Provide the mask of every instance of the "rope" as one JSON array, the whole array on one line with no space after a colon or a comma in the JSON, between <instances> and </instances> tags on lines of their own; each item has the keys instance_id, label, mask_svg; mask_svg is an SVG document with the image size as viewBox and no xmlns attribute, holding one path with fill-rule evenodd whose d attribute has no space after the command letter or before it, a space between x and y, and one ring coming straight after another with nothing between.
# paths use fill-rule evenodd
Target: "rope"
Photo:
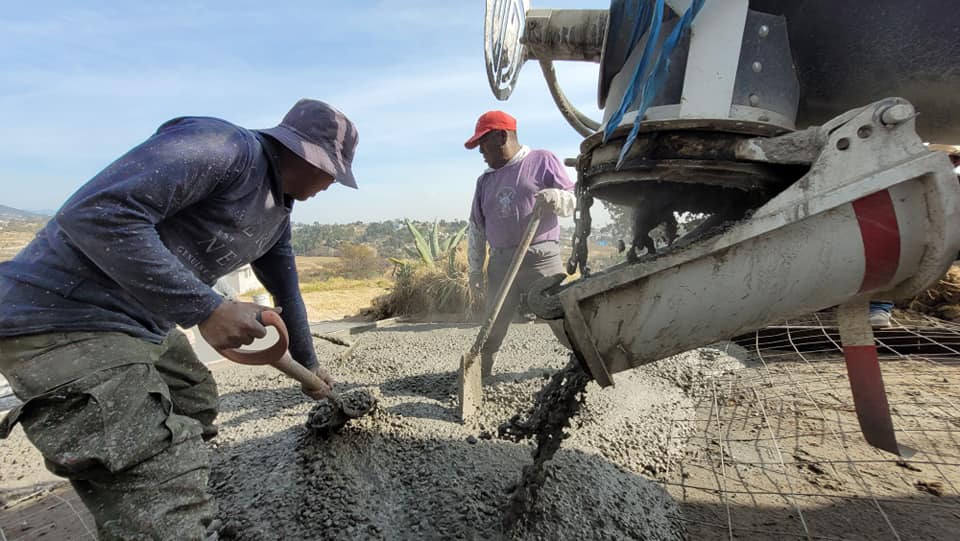
<instances>
[{"instance_id":1,"label":"rope","mask_svg":"<svg viewBox=\"0 0 960 541\"><path fill-rule=\"evenodd\" d=\"M631 38L639 41L645 34L647 38L641 58L634 72L630 85L625 93L617 110L610 118L604 129L604 143L619 125L628 109L636 104L636 116L631 130L621 149L616 167L620 169L639 132L639 128L647 109L666 78L665 74L669 67L669 59L680 39L689 29L694 19L703 7L705 0L694 0L674 27L660 48L655 61L651 64L650 60L658 40L663 16L664 0L654 0L653 12L649 9L650 1L644 0L637 8L638 13Z\"/></svg>"},{"instance_id":2,"label":"rope","mask_svg":"<svg viewBox=\"0 0 960 541\"><path fill-rule=\"evenodd\" d=\"M640 87L640 83L647 70L649 61L658 40L663 13L664 0L654 0L654 7L651 13L649 0L640 0L640 4L636 7L637 15L631 35L631 42L630 51L645 35L649 35L644 48L640 61L634 71L630 84L625 93L617 110L610 118L605 126L603 142L606 143L612 133L620 123L623 117L636 98L636 90Z\"/></svg>"}]
</instances>

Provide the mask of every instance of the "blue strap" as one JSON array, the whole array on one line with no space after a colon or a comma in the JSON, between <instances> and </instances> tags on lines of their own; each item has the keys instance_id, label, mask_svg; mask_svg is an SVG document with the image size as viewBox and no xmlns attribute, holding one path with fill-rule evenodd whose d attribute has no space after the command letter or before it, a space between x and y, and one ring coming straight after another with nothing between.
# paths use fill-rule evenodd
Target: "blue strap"
<instances>
[{"instance_id":1,"label":"blue strap","mask_svg":"<svg viewBox=\"0 0 960 541\"><path fill-rule=\"evenodd\" d=\"M633 12L637 13L634 23L629 42L629 46L627 50L630 51L642 38L650 24L652 11L648 8L652 5L649 0L631 0L626 10L628 12Z\"/></svg>"},{"instance_id":2,"label":"blue strap","mask_svg":"<svg viewBox=\"0 0 960 541\"><path fill-rule=\"evenodd\" d=\"M665 79L665 74L669 66L669 59L673 51L683 34L688 31L694 19L701 9L706 0L694 0L685 12L681 19L664 42L658 55L656 63L650 74L645 80L636 116L631 130L621 149L616 167L619 171L625 158L636 138L645 112Z\"/></svg>"},{"instance_id":3,"label":"blue strap","mask_svg":"<svg viewBox=\"0 0 960 541\"><path fill-rule=\"evenodd\" d=\"M655 3L652 12L649 8L650 2L646 0L642 0L637 9L637 18L632 36L636 36L637 42L646 33L647 39L640 61L634 71L630 84L625 93L617 110L610 118L605 126L603 142L606 143L612 133L620 123L624 115L637 98L636 91L641 87L641 83L648 68L649 62L657 43L663 16L664 0L653 0Z\"/></svg>"}]
</instances>

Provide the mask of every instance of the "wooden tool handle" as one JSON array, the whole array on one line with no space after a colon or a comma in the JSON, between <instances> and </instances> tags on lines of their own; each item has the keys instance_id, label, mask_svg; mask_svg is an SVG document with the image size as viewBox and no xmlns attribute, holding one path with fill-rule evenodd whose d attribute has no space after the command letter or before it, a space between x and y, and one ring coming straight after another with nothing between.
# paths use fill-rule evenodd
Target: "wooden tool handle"
<instances>
[{"instance_id":1,"label":"wooden tool handle","mask_svg":"<svg viewBox=\"0 0 960 541\"><path fill-rule=\"evenodd\" d=\"M279 337L277 342L264 350L254 351L242 350L238 348L218 350L221 355L234 362L247 365L257 365L272 364L282 358L287 351L289 343L289 337L287 329L281 317L277 312L270 310L265 310L260 313L261 322L267 326L273 326L277 329Z\"/></svg>"},{"instance_id":2,"label":"wooden tool handle","mask_svg":"<svg viewBox=\"0 0 960 541\"><path fill-rule=\"evenodd\" d=\"M283 354L281 358L270 364L291 378L301 383L305 388L305 390L322 390L330 388L323 380L311 371L296 361L288 354Z\"/></svg>"}]
</instances>

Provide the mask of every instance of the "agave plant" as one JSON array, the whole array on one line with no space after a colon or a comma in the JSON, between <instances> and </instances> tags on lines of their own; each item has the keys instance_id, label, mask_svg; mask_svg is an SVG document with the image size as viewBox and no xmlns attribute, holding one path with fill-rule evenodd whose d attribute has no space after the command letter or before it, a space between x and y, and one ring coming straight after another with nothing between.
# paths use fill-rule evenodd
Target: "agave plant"
<instances>
[{"instance_id":1,"label":"agave plant","mask_svg":"<svg viewBox=\"0 0 960 541\"><path fill-rule=\"evenodd\" d=\"M435 268L440 260L445 259L445 270L451 275L455 272L454 261L456 249L464 237L468 226L464 226L454 234L441 241L437 222L435 222L428 238L424 236L412 222L405 220L405 224L413 237L415 252L420 262L430 268Z\"/></svg>"},{"instance_id":2,"label":"agave plant","mask_svg":"<svg viewBox=\"0 0 960 541\"><path fill-rule=\"evenodd\" d=\"M394 265L395 284L390 293L377 302L384 317L421 313L453 313L467 311L476 301L468 282L465 264L457 261L457 248L463 240L467 229L466 225L453 234L441 239L437 222L426 236L408 219L405 223L413 238L413 247L404 250L410 255L410 259L389 258Z\"/></svg>"}]
</instances>

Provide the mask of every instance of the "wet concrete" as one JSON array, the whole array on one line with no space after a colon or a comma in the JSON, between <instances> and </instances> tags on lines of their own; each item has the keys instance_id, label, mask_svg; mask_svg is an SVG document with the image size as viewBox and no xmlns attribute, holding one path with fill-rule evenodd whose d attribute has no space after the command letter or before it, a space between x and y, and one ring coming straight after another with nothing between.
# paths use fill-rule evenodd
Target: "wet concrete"
<instances>
[{"instance_id":1,"label":"wet concrete","mask_svg":"<svg viewBox=\"0 0 960 541\"><path fill-rule=\"evenodd\" d=\"M573 355L566 367L552 376L549 383L538 393L534 405L525 419L517 415L499 428L499 436L515 442L531 437L535 438L536 447L533 453L533 463L523 467L520 480L513 490L502 519L502 532L512 532L517 523L528 518L536 503L537 496L546 479L545 465L559 450L572 417L577 414L584 400L583 393L590 378Z\"/></svg>"},{"instance_id":2,"label":"wet concrete","mask_svg":"<svg viewBox=\"0 0 960 541\"><path fill-rule=\"evenodd\" d=\"M492 382L484 388L484 404L478 415L468 423L459 422L456 400L456 372L460 354L475 338L477 327L411 325L363 333L350 357L339 358L345 348L323 341L316 342L321 361L337 380L341 395L361 388L377 401L376 408L322 439L304 425L316 403L300 395L297 384L266 368L230 366L216 372L221 392L221 434L216 440L211 487L220 504L221 538L242 540L299 539L682 539L684 535L676 504L655 480L656 473L682 458L681 440L693 428L681 420L693 418L692 403L675 381L688 386L712 373L736 367L737 362L722 352L705 350L617 375L617 386L604 389L587 382L581 405L577 379L559 375L571 358L545 325L513 325L496 364ZM556 379L570 382L560 395L576 398L560 402L581 408L569 427L548 428L542 446L530 439L498 438L498 428L519 413L528 421L538 393ZM524 498L521 517L506 534L502 523L525 466L538 466L536 498ZM651 368L661 364L662 376Z\"/></svg>"},{"instance_id":3,"label":"wet concrete","mask_svg":"<svg viewBox=\"0 0 960 541\"><path fill-rule=\"evenodd\" d=\"M320 438L327 438L340 430L351 420L361 417L370 413L376 405L377 400L368 390L360 388L351 390L333 397L318 401L308 415L306 426L313 435Z\"/></svg>"}]
</instances>

